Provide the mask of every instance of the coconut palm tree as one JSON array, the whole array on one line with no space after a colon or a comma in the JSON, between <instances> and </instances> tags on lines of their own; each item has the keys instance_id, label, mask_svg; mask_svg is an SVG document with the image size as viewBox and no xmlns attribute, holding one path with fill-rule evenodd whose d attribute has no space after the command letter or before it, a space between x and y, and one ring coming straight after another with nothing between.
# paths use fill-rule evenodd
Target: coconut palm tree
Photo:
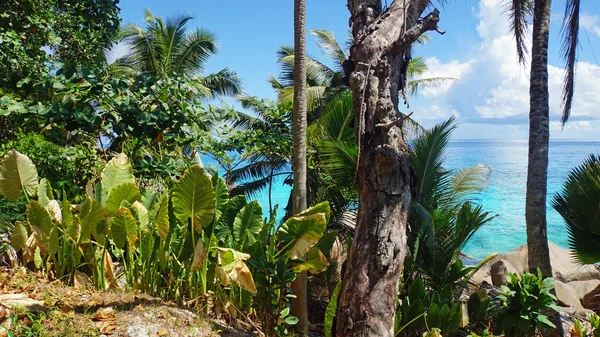
<instances>
[{"instance_id":1,"label":"coconut palm tree","mask_svg":"<svg viewBox=\"0 0 600 337\"><path fill-rule=\"evenodd\" d=\"M600 262L600 210L597 205L600 205L600 156L591 155L584 163L572 170L563 186L562 191L555 196L552 203L553 208L563 217L566 225L569 237L569 245L578 261L585 264L592 264Z\"/></svg>"},{"instance_id":2,"label":"coconut palm tree","mask_svg":"<svg viewBox=\"0 0 600 337\"><path fill-rule=\"evenodd\" d=\"M527 25L530 15L533 14L533 28L531 58L530 85L530 114L528 169L526 201L526 216L529 268L533 273L539 266L544 277L552 277L552 271L547 240L546 200L547 194L547 180L549 137L549 100L548 77L548 51L551 8L551 0L513 0L509 8L511 27L515 37L519 61L525 63L527 52L526 42ZM566 63L566 74L564 79L562 125L568 121L573 101L574 89L575 64L578 41L580 6L580 0L567 0L565 14L563 21L563 42L562 55Z\"/></svg>"},{"instance_id":3,"label":"coconut palm tree","mask_svg":"<svg viewBox=\"0 0 600 337\"><path fill-rule=\"evenodd\" d=\"M296 51L294 55L294 84L295 82L293 101L293 131L294 141L292 161L293 178L292 201L292 214L298 214L307 209L307 137L306 133L307 123L307 88L306 39L306 0L294 0L294 47ZM291 286L293 293L296 297L291 300L291 313L299 319L295 329L304 335L308 335L308 321L307 272L298 273L296 280L292 282Z\"/></svg>"},{"instance_id":4,"label":"coconut palm tree","mask_svg":"<svg viewBox=\"0 0 600 337\"><path fill-rule=\"evenodd\" d=\"M344 65L348 62L349 56L348 48L353 42L350 36L346 42L347 48L342 49L333 32L326 30L311 30L309 31L317 40L317 44L325 55L333 63L333 68L311 57L307 57L307 82L308 104L310 110L319 105L321 100L333 97L342 90L348 90ZM289 46L281 46L277 53L278 58L281 68L281 72L279 78L270 77L271 84L278 92L280 100L291 100L293 96L294 76L293 72L294 64L294 49ZM410 95L416 95L420 89L433 89L457 79L449 77L421 77L429 70L425 61L422 57L414 57L409 64L407 72L409 80L407 86ZM416 43L423 44L427 42L427 36L423 35Z\"/></svg>"},{"instance_id":5,"label":"coconut palm tree","mask_svg":"<svg viewBox=\"0 0 600 337\"><path fill-rule=\"evenodd\" d=\"M122 29L121 36L122 41L128 44L129 50L123 58L117 61L121 66L125 65L136 72L161 77L167 77L175 73L190 76L200 76L203 72L206 61L217 52L218 47L213 32L199 27L191 31L186 31L186 26L193 17L189 16L180 16L163 19L154 15L146 8L145 15L145 28L130 23ZM241 83L235 72L226 68L218 72L201 77L203 83L209 96L217 94L222 95L235 95L241 93Z\"/></svg>"}]
</instances>

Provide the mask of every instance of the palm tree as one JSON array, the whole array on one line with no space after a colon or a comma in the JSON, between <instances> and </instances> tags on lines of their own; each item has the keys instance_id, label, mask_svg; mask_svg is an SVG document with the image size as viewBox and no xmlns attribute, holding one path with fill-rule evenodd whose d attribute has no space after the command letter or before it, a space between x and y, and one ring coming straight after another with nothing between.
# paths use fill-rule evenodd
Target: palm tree
<instances>
[{"instance_id":1,"label":"palm tree","mask_svg":"<svg viewBox=\"0 0 600 337\"><path fill-rule=\"evenodd\" d=\"M293 129L294 141L292 161L293 178L292 203L292 214L297 214L307 209L307 137L306 133L307 123L307 78L305 25L306 21L306 0L294 0L294 47L296 51L294 58L294 86ZM307 273L302 271L291 285L292 290L295 296L291 303L292 314L299 319L295 329L305 335L308 335L308 322Z\"/></svg>"},{"instance_id":2,"label":"palm tree","mask_svg":"<svg viewBox=\"0 0 600 337\"><path fill-rule=\"evenodd\" d=\"M600 210L597 205L600 205L600 156L591 155L584 163L572 170L563 186L562 192L555 196L552 203L553 208L562 216L565 222L569 236L569 245L575 254L578 261L585 264L592 264L600 262Z\"/></svg>"},{"instance_id":3,"label":"palm tree","mask_svg":"<svg viewBox=\"0 0 600 337\"><path fill-rule=\"evenodd\" d=\"M206 61L217 52L218 47L213 33L206 29L199 27L192 31L186 31L186 24L194 18L190 16L181 16L164 19L153 15L147 8L145 14L145 28L130 23L122 29L121 39L129 45L129 52L121 59L116 62L128 67L137 73L146 74L162 77L167 77L173 74L183 74L189 76L198 76L203 72ZM209 97L216 94L223 95L235 95L241 93L241 83L235 72L226 68L216 73L201 77L204 86Z\"/></svg>"},{"instance_id":4,"label":"palm tree","mask_svg":"<svg viewBox=\"0 0 600 337\"><path fill-rule=\"evenodd\" d=\"M333 64L333 68L311 57L307 57L307 79L308 105L310 110L318 105L324 97L333 97L342 90L348 90L344 65L348 62L349 56L348 48L343 49L338 42L333 32L326 30L310 30L309 32L316 37L318 46ZM278 59L282 70L278 80L270 76L270 81L273 87L278 91L280 100L291 100L294 86L294 48L287 46L281 46L277 53ZM407 72L409 80L407 84L408 93L413 96L423 89L433 89L450 82L457 81L453 77L437 77L419 78L429 70L423 57L414 57L409 64ZM427 35L423 35L416 43L424 44L427 40ZM347 47L353 44L352 37L349 37L346 42Z\"/></svg>"},{"instance_id":5,"label":"palm tree","mask_svg":"<svg viewBox=\"0 0 600 337\"><path fill-rule=\"evenodd\" d=\"M548 77L548 52L551 6L551 0L516 0L512 0L510 8L511 27L515 37L519 61L524 63L527 52L525 45L528 19L533 10L533 28L531 58L530 85L530 114L528 169L526 201L526 216L529 268L532 273L539 267L544 277L552 277L552 271L547 240L546 200L547 196L547 181L549 134L549 100ZM573 100L576 53L578 42L580 0L567 0L563 26L563 46L562 55L566 62L566 74L564 80L562 121L563 127L569 117Z\"/></svg>"}]
</instances>

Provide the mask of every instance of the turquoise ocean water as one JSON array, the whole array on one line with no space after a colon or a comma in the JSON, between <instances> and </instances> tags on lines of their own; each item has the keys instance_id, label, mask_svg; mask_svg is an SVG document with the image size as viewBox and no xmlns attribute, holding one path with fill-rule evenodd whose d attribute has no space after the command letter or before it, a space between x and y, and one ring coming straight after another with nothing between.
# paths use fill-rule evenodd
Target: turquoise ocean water
<instances>
[{"instance_id":1,"label":"turquoise ocean water","mask_svg":"<svg viewBox=\"0 0 600 337\"><path fill-rule=\"evenodd\" d=\"M525 199L527 168L527 141L457 140L450 142L444 167L451 169L464 168L479 163L485 164L491 167L491 176L487 191L478 197L485 209L499 215L492 222L478 231L463 252L474 259L481 259L493 252L508 252L526 243L525 218ZM600 141L553 141L550 145L548 180L548 202L560 190L570 170L579 164L592 153L596 154L600 153ZM550 240L562 247L567 248L567 236L562 219L548 203L548 235ZM285 207L289 198L290 188L283 185L281 180L273 187L273 203ZM268 214L268 199L266 193L258 199L262 206L266 217ZM214 165L214 163L203 158L205 165ZM283 211L278 215L282 216Z\"/></svg>"}]
</instances>

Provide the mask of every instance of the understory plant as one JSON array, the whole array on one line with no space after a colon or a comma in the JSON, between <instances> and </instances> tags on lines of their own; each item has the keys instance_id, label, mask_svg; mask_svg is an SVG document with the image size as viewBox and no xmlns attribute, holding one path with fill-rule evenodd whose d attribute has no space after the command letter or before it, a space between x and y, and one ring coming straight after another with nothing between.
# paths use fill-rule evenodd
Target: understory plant
<instances>
[{"instance_id":1,"label":"understory plant","mask_svg":"<svg viewBox=\"0 0 600 337\"><path fill-rule=\"evenodd\" d=\"M524 337L535 336L540 329L555 328L555 326L547 316L549 311L561 311L556 305L557 299L551 292L554 287L554 280L550 278L543 279L539 268L537 274L525 273L521 277L512 273L508 273L508 284L501 286L500 293L493 301L492 314L495 325L494 334L503 334L508 337Z\"/></svg>"}]
</instances>

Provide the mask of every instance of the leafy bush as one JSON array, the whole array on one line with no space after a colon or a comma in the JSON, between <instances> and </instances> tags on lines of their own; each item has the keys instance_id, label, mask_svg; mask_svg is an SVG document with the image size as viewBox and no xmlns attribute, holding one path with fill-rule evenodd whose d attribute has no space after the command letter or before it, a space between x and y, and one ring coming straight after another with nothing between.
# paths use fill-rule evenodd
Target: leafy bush
<instances>
[{"instance_id":1,"label":"leafy bush","mask_svg":"<svg viewBox=\"0 0 600 337\"><path fill-rule=\"evenodd\" d=\"M554 280L551 278L542 279L541 271L538 269L537 275L528 273L524 274L521 279L515 274L508 274L508 284L501 287L501 294L496 297L493 302L493 318L496 325L494 333L499 334L503 332L506 337L520 337L535 336L537 329L555 328L555 326L549 319L547 315L548 310L560 311L555 303L557 299L551 292L554 287Z\"/></svg>"},{"instance_id":2,"label":"leafy bush","mask_svg":"<svg viewBox=\"0 0 600 337\"><path fill-rule=\"evenodd\" d=\"M587 319L589 321L589 325L590 329L587 328L582 321L578 318L575 319L574 324L571 330L570 335L572 337L589 337L587 336L596 337L600 337L600 317L595 313L591 313L593 314L588 314Z\"/></svg>"},{"instance_id":3,"label":"leafy bush","mask_svg":"<svg viewBox=\"0 0 600 337\"><path fill-rule=\"evenodd\" d=\"M468 313L469 317L469 322L472 329L481 327L485 327L489 321L489 308L491 303L491 299L487 295L486 291L484 289L480 289L471 294L467 302Z\"/></svg>"}]
</instances>

